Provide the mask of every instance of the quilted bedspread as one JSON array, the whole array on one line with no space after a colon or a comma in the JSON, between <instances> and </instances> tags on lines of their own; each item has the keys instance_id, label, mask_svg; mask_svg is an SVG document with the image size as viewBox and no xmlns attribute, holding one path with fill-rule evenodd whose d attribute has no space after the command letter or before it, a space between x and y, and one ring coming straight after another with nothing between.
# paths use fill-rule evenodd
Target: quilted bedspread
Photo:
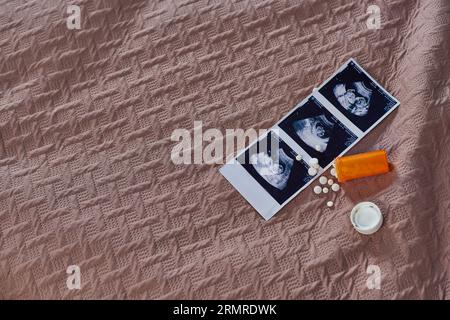
<instances>
[{"instance_id":1,"label":"quilted bedspread","mask_svg":"<svg viewBox=\"0 0 450 320\"><path fill-rule=\"evenodd\" d=\"M0 299L365 299L450 299L450 2L446 0L303 0L97 0L0 0ZM326 207L327 198L315 196L309 186L268 222L264 220L218 172L219 164L174 165L169 154L175 145L170 136L177 127L193 131L194 121L202 121L204 128L269 128L352 56L402 104L350 152L386 149L394 169L389 174L345 183L342 191L333 194L334 208ZM359 201L375 201L385 216L382 228L372 236L359 235L350 224L349 211ZM81 7L80 29L68 29L68 4ZM67 267L77 265L81 275L81 289L69 290ZM378 5L381 13L381 29L368 29L369 5ZM381 274L380 289L368 289L368 266L378 266Z\"/></svg>"}]
</instances>

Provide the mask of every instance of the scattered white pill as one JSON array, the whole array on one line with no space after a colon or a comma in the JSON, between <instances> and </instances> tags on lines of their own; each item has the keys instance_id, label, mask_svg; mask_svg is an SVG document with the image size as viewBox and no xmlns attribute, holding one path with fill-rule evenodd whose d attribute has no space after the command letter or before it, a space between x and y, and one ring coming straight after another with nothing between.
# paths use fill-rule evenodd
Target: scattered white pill
<instances>
[{"instance_id":1,"label":"scattered white pill","mask_svg":"<svg viewBox=\"0 0 450 320\"><path fill-rule=\"evenodd\" d=\"M320 194L322 191L322 187L320 186L315 186L313 190L315 194Z\"/></svg>"},{"instance_id":2,"label":"scattered white pill","mask_svg":"<svg viewBox=\"0 0 450 320\"><path fill-rule=\"evenodd\" d=\"M316 158L311 158L308 162L310 166L314 167L314 166L318 164L318 159Z\"/></svg>"},{"instance_id":3,"label":"scattered white pill","mask_svg":"<svg viewBox=\"0 0 450 320\"><path fill-rule=\"evenodd\" d=\"M296 157L297 162L298 161L301 161L302 159L302 157L299 153Z\"/></svg>"},{"instance_id":4,"label":"scattered white pill","mask_svg":"<svg viewBox=\"0 0 450 320\"><path fill-rule=\"evenodd\" d=\"M328 181L328 185L332 186L334 183L333 179L329 179Z\"/></svg>"},{"instance_id":5,"label":"scattered white pill","mask_svg":"<svg viewBox=\"0 0 450 320\"><path fill-rule=\"evenodd\" d=\"M322 189L323 193L328 193L329 191L330 190L326 187L325 187Z\"/></svg>"},{"instance_id":6,"label":"scattered white pill","mask_svg":"<svg viewBox=\"0 0 450 320\"><path fill-rule=\"evenodd\" d=\"M322 184L326 184L327 182L327 178L325 176L321 176L319 179L319 182Z\"/></svg>"},{"instance_id":7,"label":"scattered white pill","mask_svg":"<svg viewBox=\"0 0 450 320\"><path fill-rule=\"evenodd\" d=\"M321 150L321 149L320 145L316 145L315 148L315 150L320 152Z\"/></svg>"},{"instance_id":8,"label":"scattered white pill","mask_svg":"<svg viewBox=\"0 0 450 320\"><path fill-rule=\"evenodd\" d=\"M308 174L311 176L315 176L318 172L316 171L318 170L312 167L311 166L308 170Z\"/></svg>"},{"instance_id":9,"label":"scattered white pill","mask_svg":"<svg viewBox=\"0 0 450 320\"><path fill-rule=\"evenodd\" d=\"M334 168L333 167L330 171L330 174L335 177L337 177L336 173L336 169Z\"/></svg>"},{"instance_id":10,"label":"scattered white pill","mask_svg":"<svg viewBox=\"0 0 450 320\"><path fill-rule=\"evenodd\" d=\"M328 201L327 204L328 207L332 207L334 203L332 201Z\"/></svg>"},{"instance_id":11,"label":"scattered white pill","mask_svg":"<svg viewBox=\"0 0 450 320\"><path fill-rule=\"evenodd\" d=\"M336 192L339 191L340 187L339 184L335 183L331 186L331 189Z\"/></svg>"}]
</instances>

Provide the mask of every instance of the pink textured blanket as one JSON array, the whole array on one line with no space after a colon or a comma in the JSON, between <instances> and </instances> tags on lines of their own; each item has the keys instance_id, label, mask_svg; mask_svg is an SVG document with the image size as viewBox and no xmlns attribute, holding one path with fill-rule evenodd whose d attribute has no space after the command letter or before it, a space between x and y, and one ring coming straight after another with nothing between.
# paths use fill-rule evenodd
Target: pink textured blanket
<instances>
[{"instance_id":1,"label":"pink textured blanket","mask_svg":"<svg viewBox=\"0 0 450 320\"><path fill-rule=\"evenodd\" d=\"M95 298L160 299L173 298L262 298L275 299L418 298L449 299L450 295L450 195L450 3L446 0L364 0L360 1L290 0L255 0L69 1L81 8L81 29L67 29L67 2L55 0L5 0L0 2L0 299ZM218 165L174 165L169 156L174 144L169 137L176 127L192 130L194 121L203 121L204 128L268 128L352 56L402 103L399 108L357 145L352 152L386 149L395 169L387 175L348 182L334 200L335 208L326 208L324 198L314 196L310 188L300 194L272 219L266 223L218 172ZM355 203L366 200L376 202L385 216L383 228L371 237L354 232L347 216ZM381 8L381 29L368 29L366 9L374 3ZM66 270L71 264L80 267L81 289L68 290ZM381 272L380 290L367 288L367 267L376 264Z\"/></svg>"}]
</instances>

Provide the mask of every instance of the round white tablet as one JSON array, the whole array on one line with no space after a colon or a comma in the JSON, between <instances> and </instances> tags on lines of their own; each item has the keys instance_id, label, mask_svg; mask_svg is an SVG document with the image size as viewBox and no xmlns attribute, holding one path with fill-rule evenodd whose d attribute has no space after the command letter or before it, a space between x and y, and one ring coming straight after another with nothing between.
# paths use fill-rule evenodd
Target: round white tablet
<instances>
[{"instance_id":1,"label":"round white tablet","mask_svg":"<svg viewBox=\"0 0 450 320\"><path fill-rule=\"evenodd\" d=\"M316 145L315 148L315 150L320 152L321 150L321 149L320 145Z\"/></svg>"},{"instance_id":2,"label":"round white tablet","mask_svg":"<svg viewBox=\"0 0 450 320\"><path fill-rule=\"evenodd\" d=\"M308 174L311 176L315 176L317 173L317 169L313 168L314 167L310 167L308 170Z\"/></svg>"},{"instance_id":3,"label":"round white tablet","mask_svg":"<svg viewBox=\"0 0 450 320\"><path fill-rule=\"evenodd\" d=\"M336 192L339 191L340 187L339 184L335 183L331 186L331 189Z\"/></svg>"},{"instance_id":4,"label":"round white tablet","mask_svg":"<svg viewBox=\"0 0 450 320\"><path fill-rule=\"evenodd\" d=\"M310 166L314 166L318 164L318 159L316 158L311 158L308 162Z\"/></svg>"},{"instance_id":5,"label":"round white tablet","mask_svg":"<svg viewBox=\"0 0 450 320\"><path fill-rule=\"evenodd\" d=\"M335 177L338 176L336 174L336 170L337 169L333 168L330 170L330 174Z\"/></svg>"},{"instance_id":6,"label":"round white tablet","mask_svg":"<svg viewBox=\"0 0 450 320\"><path fill-rule=\"evenodd\" d=\"M322 191L322 187L318 186L315 186L313 190L315 194L320 194Z\"/></svg>"},{"instance_id":7,"label":"round white tablet","mask_svg":"<svg viewBox=\"0 0 450 320\"><path fill-rule=\"evenodd\" d=\"M322 189L323 193L328 193L329 191L330 190L326 187L325 187Z\"/></svg>"},{"instance_id":8,"label":"round white tablet","mask_svg":"<svg viewBox=\"0 0 450 320\"><path fill-rule=\"evenodd\" d=\"M334 203L332 201L328 201L327 204L328 207L332 207Z\"/></svg>"},{"instance_id":9,"label":"round white tablet","mask_svg":"<svg viewBox=\"0 0 450 320\"><path fill-rule=\"evenodd\" d=\"M300 154L296 156L296 160L299 161L303 160L302 159L302 157Z\"/></svg>"},{"instance_id":10,"label":"round white tablet","mask_svg":"<svg viewBox=\"0 0 450 320\"><path fill-rule=\"evenodd\" d=\"M317 169L321 168L320 167L320 165L319 164L315 164L311 166L314 168Z\"/></svg>"},{"instance_id":11,"label":"round white tablet","mask_svg":"<svg viewBox=\"0 0 450 320\"><path fill-rule=\"evenodd\" d=\"M325 176L321 176L319 179L319 182L322 184L326 184L327 182L327 178Z\"/></svg>"},{"instance_id":12,"label":"round white tablet","mask_svg":"<svg viewBox=\"0 0 450 320\"><path fill-rule=\"evenodd\" d=\"M333 179L329 179L328 181L328 185L330 185L330 186L334 184L334 183Z\"/></svg>"}]
</instances>

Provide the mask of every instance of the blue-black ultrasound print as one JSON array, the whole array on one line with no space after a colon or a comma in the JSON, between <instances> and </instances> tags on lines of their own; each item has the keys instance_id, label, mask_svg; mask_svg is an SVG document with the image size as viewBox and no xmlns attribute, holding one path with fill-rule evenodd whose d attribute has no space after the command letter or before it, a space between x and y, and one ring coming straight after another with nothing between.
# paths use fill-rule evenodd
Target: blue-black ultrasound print
<instances>
[{"instance_id":1,"label":"blue-black ultrasound print","mask_svg":"<svg viewBox=\"0 0 450 320\"><path fill-rule=\"evenodd\" d=\"M312 95L307 101L298 107L285 119L278 126L285 131L294 141L312 157L318 159L321 167L325 167L330 163L355 141L358 138L336 118L315 98Z\"/></svg>"},{"instance_id":2,"label":"blue-black ultrasound print","mask_svg":"<svg viewBox=\"0 0 450 320\"><path fill-rule=\"evenodd\" d=\"M364 132L367 130L393 108L396 102L383 88L379 86L367 76L361 68L351 60L346 67L327 82L323 87L319 89L319 92L360 129Z\"/></svg>"},{"instance_id":3,"label":"blue-black ultrasound print","mask_svg":"<svg viewBox=\"0 0 450 320\"><path fill-rule=\"evenodd\" d=\"M253 178L281 205L314 177L308 176L308 165L303 161L296 160L297 154L280 138L272 131L264 138L257 142L255 148L248 148L243 154L238 157L238 161Z\"/></svg>"}]
</instances>

